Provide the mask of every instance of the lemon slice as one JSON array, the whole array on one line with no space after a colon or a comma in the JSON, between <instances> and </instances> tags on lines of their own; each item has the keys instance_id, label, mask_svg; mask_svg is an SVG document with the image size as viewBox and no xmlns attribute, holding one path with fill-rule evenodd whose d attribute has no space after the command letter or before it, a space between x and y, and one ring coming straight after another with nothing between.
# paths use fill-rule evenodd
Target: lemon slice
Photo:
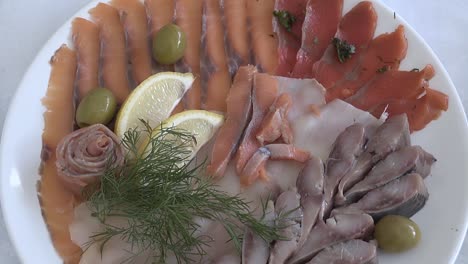
<instances>
[{"instance_id":1,"label":"lemon slice","mask_svg":"<svg viewBox=\"0 0 468 264\"><path fill-rule=\"evenodd\" d=\"M193 139L190 145L186 147L192 152L188 156L188 160L192 159L196 154L214 135L224 121L224 116L219 114L203 110L189 110L178 113L172 116L163 122L160 127L155 129L153 132L153 136L157 133L161 133L161 129L168 128L173 128L175 129L191 135ZM143 144L144 147L149 144ZM150 149L146 149L147 152Z\"/></svg>"},{"instance_id":2,"label":"lemon slice","mask_svg":"<svg viewBox=\"0 0 468 264\"><path fill-rule=\"evenodd\" d=\"M132 92L122 106L116 119L115 132L118 137L123 138L125 133L130 129L136 128L138 131L142 124L140 119L147 121L151 127L155 128L164 120L169 117L171 113L189 88L190 88L194 80L194 76L190 73L163 72L151 76L144 81L136 88Z\"/></svg>"}]
</instances>

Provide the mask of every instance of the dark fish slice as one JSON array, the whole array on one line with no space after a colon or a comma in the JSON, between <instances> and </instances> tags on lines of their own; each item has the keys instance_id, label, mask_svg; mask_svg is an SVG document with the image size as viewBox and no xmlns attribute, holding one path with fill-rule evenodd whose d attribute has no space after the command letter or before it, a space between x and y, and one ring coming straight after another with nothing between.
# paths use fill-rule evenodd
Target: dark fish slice
<instances>
[{"instance_id":1,"label":"dark fish slice","mask_svg":"<svg viewBox=\"0 0 468 264\"><path fill-rule=\"evenodd\" d=\"M306 264L378 264L377 249L375 244L361 240L350 240L326 248L321 251L310 261Z\"/></svg>"},{"instance_id":2,"label":"dark fish slice","mask_svg":"<svg viewBox=\"0 0 468 264\"><path fill-rule=\"evenodd\" d=\"M347 191L354 185L363 179L364 177L377 162L384 158L390 153L399 149L410 145L410 134L408 120L405 114L404 114L388 118L376 131L370 139L366 146L366 151L360 155L355 165L340 181L335 199L335 203L340 206L346 204L346 200L343 194Z\"/></svg>"},{"instance_id":3,"label":"dark fish slice","mask_svg":"<svg viewBox=\"0 0 468 264\"><path fill-rule=\"evenodd\" d=\"M306 240L309 234L316 222L320 211L323 198L324 165L320 159L314 156L312 156L307 162L297 178L296 186L301 197L300 202L303 214L301 233L298 247L301 247Z\"/></svg>"},{"instance_id":4,"label":"dark fish slice","mask_svg":"<svg viewBox=\"0 0 468 264\"><path fill-rule=\"evenodd\" d=\"M283 264L292 254L297 248L299 239L301 232L301 228L302 212L300 208L300 196L298 193L296 187L280 194L276 201L275 207L276 213L282 221L278 224L285 227L280 230L280 235L286 239L276 241L276 242L271 250L268 264Z\"/></svg>"},{"instance_id":5,"label":"dark fish slice","mask_svg":"<svg viewBox=\"0 0 468 264\"><path fill-rule=\"evenodd\" d=\"M347 202L354 202L358 200L370 191L386 184L410 172L415 172L420 174L424 179L430 172L431 166L436 160L433 156L425 151L419 146L412 146L410 147L406 147L390 154L383 160L376 164L367 176L345 193L345 198Z\"/></svg>"},{"instance_id":6,"label":"dark fish slice","mask_svg":"<svg viewBox=\"0 0 468 264\"><path fill-rule=\"evenodd\" d=\"M303 247L300 248L287 263L294 264L303 263L310 260L319 252L323 249L336 244L352 239L362 238L368 236L373 231L374 225L372 217L366 214L338 214L324 221L320 221L312 230Z\"/></svg>"},{"instance_id":7,"label":"dark fish slice","mask_svg":"<svg viewBox=\"0 0 468 264\"><path fill-rule=\"evenodd\" d=\"M393 181L383 186L373 190L368 193L361 199L358 202L345 207L335 209L332 214L339 214L351 212L361 211L370 215L377 221L385 215L400 215L410 217L419 211L425 204L429 196L429 194L422 177L416 173L411 173Z\"/></svg>"},{"instance_id":8,"label":"dark fish slice","mask_svg":"<svg viewBox=\"0 0 468 264\"><path fill-rule=\"evenodd\" d=\"M408 120L406 114L402 114L390 118L385 121L376 131L375 135L371 138L367 145L367 149L366 151L373 155L372 160L374 163L386 157L390 153L394 151L398 150L403 147L412 145L411 144L409 126Z\"/></svg>"},{"instance_id":9,"label":"dark fish slice","mask_svg":"<svg viewBox=\"0 0 468 264\"><path fill-rule=\"evenodd\" d=\"M270 245L264 240L259 236L254 233L249 229L246 229L243 240L242 249L242 264L248 264L267 263L269 256L270 249ZM266 213L264 220L269 225L273 226L275 217L276 218L274 203L270 200L267 204Z\"/></svg>"},{"instance_id":10,"label":"dark fish slice","mask_svg":"<svg viewBox=\"0 0 468 264\"><path fill-rule=\"evenodd\" d=\"M324 199L322 207L323 211L321 213L323 217L327 217L332 208L333 198L335 194L337 186L342 178L355 164L358 156L362 153L366 138L365 128L362 124L356 123L347 128L337 137L330 155L326 163L326 167L324 183Z\"/></svg>"}]
</instances>

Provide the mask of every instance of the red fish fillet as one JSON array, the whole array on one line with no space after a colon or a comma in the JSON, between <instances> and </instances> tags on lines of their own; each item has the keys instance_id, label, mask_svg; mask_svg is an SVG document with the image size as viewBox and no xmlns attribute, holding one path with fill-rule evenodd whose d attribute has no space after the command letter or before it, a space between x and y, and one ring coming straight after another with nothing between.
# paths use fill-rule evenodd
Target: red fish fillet
<instances>
[{"instance_id":1,"label":"red fish fillet","mask_svg":"<svg viewBox=\"0 0 468 264\"><path fill-rule=\"evenodd\" d=\"M364 52L361 57L361 61L349 77L341 81L327 90L327 101L331 101L336 98L345 99L353 95L366 83L376 75L389 70L397 70L401 61L405 58L407 50L407 41L404 32L404 27L400 25L394 32L383 34L374 39L369 46L368 50Z\"/></svg>"},{"instance_id":2,"label":"red fish fillet","mask_svg":"<svg viewBox=\"0 0 468 264\"><path fill-rule=\"evenodd\" d=\"M257 73L254 77L252 101L253 107L252 118L244 133L244 134L236 154L236 169L239 175L241 174L247 162L252 156L261 146L256 137L257 132L264 118L268 112L270 107L274 102L277 96L278 90L278 82L275 77L267 74Z\"/></svg>"},{"instance_id":3,"label":"red fish fillet","mask_svg":"<svg viewBox=\"0 0 468 264\"><path fill-rule=\"evenodd\" d=\"M177 63L176 62L175 68L177 72L192 72L196 77L195 81L193 82L192 87L186 94L184 100L186 109L201 109L201 91L200 68L201 32L202 34L202 17L203 1L199 0L196 1L192 0L176 0L175 10L176 18L176 24L185 32L187 41L185 53L183 59Z\"/></svg>"},{"instance_id":4,"label":"red fish fillet","mask_svg":"<svg viewBox=\"0 0 468 264\"><path fill-rule=\"evenodd\" d=\"M204 20L205 24L203 38L204 45L203 50L202 84L203 84L204 89L206 85L206 97L204 103L204 109L225 112L226 112L226 98L229 92L229 88L231 83L231 77L229 73L224 42L224 29L222 21L222 17L221 8L218 0L204 0Z\"/></svg>"},{"instance_id":5,"label":"red fish fillet","mask_svg":"<svg viewBox=\"0 0 468 264\"><path fill-rule=\"evenodd\" d=\"M420 71L400 71L392 70L376 75L374 79L369 82L363 87L353 96L347 99L347 102L360 109L373 112L376 116L380 116L388 104L394 102L400 102L406 100L412 100L417 99L424 95L426 88L428 88L428 82L434 75L433 67L429 65Z\"/></svg>"},{"instance_id":6,"label":"red fish fillet","mask_svg":"<svg viewBox=\"0 0 468 264\"><path fill-rule=\"evenodd\" d=\"M306 9L306 14L302 28L302 41L301 46L296 56L296 62L291 76L298 78L312 78L313 74L312 70L313 64L321 58L336 32L342 15L343 0L329 0L325 1L321 0L309 0Z\"/></svg>"},{"instance_id":7,"label":"red fish fillet","mask_svg":"<svg viewBox=\"0 0 468 264\"><path fill-rule=\"evenodd\" d=\"M269 113L265 117L256 135L257 140L259 141L262 146L265 143L273 143L281 137L284 143L291 144L293 140L293 134L289 124L288 115L289 109L292 103L292 99L290 95L286 93L282 93L276 100L270 108Z\"/></svg>"},{"instance_id":8,"label":"red fish fillet","mask_svg":"<svg viewBox=\"0 0 468 264\"><path fill-rule=\"evenodd\" d=\"M89 11L93 20L99 25L102 51L101 50L102 68L102 76L105 87L111 90L120 104L124 102L130 92L127 71L127 62L125 37L125 33L122 25L120 21L120 17L118 11L114 8L107 4L99 3L97 6Z\"/></svg>"},{"instance_id":9,"label":"red fish fillet","mask_svg":"<svg viewBox=\"0 0 468 264\"><path fill-rule=\"evenodd\" d=\"M154 36L163 26L172 22L174 18L175 3L174 0L145 0L144 2L149 22L150 20L150 35L152 39Z\"/></svg>"},{"instance_id":10,"label":"red fish fillet","mask_svg":"<svg viewBox=\"0 0 468 264\"><path fill-rule=\"evenodd\" d=\"M99 62L100 52L99 29L93 22L78 17L73 20L72 25L72 37L74 46L77 52L78 62L78 76L77 80L78 94L79 101L92 89L99 87Z\"/></svg>"},{"instance_id":11,"label":"red fish fillet","mask_svg":"<svg viewBox=\"0 0 468 264\"><path fill-rule=\"evenodd\" d=\"M251 102L253 77L256 72L256 68L252 66L242 66L239 69L235 77L227 99L227 107L226 120L219 130L212 150L211 161L207 168L208 173L215 178L223 177L227 166L237 148L243 132L248 123L251 113L252 104Z\"/></svg>"},{"instance_id":12,"label":"red fish fillet","mask_svg":"<svg viewBox=\"0 0 468 264\"><path fill-rule=\"evenodd\" d=\"M81 255L81 248L73 243L70 236L68 227L73 218L73 210L75 202L74 195L64 187L57 175L55 150L60 140L65 136L73 131L74 117L74 106L73 101L75 76L77 68L77 60L75 51L70 50L66 45L62 45L51 59L51 72L47 92L42 102L46 109L44 116L44 130L42 136L43 146L41 155L42 161L40 170L41 178L38 182L37 186L38 190L38 196L41 208L42 214L49 230L53 244L58 253L66 263L78 263Z\"/></svg>"},{"instance_id":13,"label":"red fish fillet","mask_svg":"<svg viewBox=\"0 0 468 264\"><path fill-rule=\"evenodd\" d=\"M224 0L223 3L224 19L226 30L226 43L228 54L228 59L229 71L233 76L237 69L242 65L247 65L250 61L249 33L248 30L247 5L247 0Z\"/></svg>"},{"instance_id":14,"label":"red fish fillet","mask_svg":"<svg viewBox=\"0 0 468 264\"><path fill-rule=\"evenodd\" d=\"M148 23L144 5L138 0L112 0L111 4L121 12L121 18L126 32L128 52L129 54L131 66L131 71L133 79L137 85L139 84L149 77L152 73L151 57L148 39Z\"/></svg>"},{"instance_id":15,"label":"red fish fillet","mask_svg":"<svg viewBox=\"0 0 468 264\"><path fill-rule=\"evenodd\" d=\"M257 66L263 72L274 74L278 66L279 59L278 58L278 44L277 37L273 29L273 14L275 2L274 0L257 0L253 1L249 0L247 3L247 11L250 24L250 30L251 44L254 55L254 59Z\"/></svg>"},{"instance_id":16,"label":"red fish fillet","mask_svg":"<svg viewBox=\"0 0 468 264\"><path fill-rule=\"evenodd\" d=\"M335 37L355 46L355 54L351 55L351 57L342 63L338 60L338 56L335 45L332 43L328 46L322 58L313 65L313 76L327 89L333 86L337 82L344 79L356 66L359 62L359 57L362 52L366 50L373 37L376 26L377 19L377 15L371 2L363 1L358 4L345 15L341 21Z\"/></svg>"},{"instance_id":17,"label":"red fish fillet","mask_svg":"<svg viewBox=\"0 0 468 264\"><path fill-rule=\"evenodd\" d=\"M294 17L295 21L292 25L290 30L287 30L284 26L279 23L277 18L274 18L274 28L278 38L278 45L279 63L276 74L282 76L289 76L296 62L296 54L301 46L302 30L302 26L305 19L307 0L277 0L275 7L275 11L286 11ZM321 2L327 2L326 0Z\"/></svg>"}]
</instances>

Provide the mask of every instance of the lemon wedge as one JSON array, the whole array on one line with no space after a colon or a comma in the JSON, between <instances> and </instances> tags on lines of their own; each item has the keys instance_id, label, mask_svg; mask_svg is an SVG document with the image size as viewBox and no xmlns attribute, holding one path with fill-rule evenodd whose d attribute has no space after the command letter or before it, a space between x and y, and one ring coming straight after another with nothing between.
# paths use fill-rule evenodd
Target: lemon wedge
<instances>
[{"instance_id":1,"label":"lemon wedge","mask_svg":"<svg viewBox=\"0 0 468 264\"><path fill-rule=\"evenodd\" d=\"M125 133L130 129L139 128L142 126L140 119L147 121L150 126L154 128L160 125L162 121L168 118L173 110L180 101L186 92L191 86L194 80L194 76L190 73L162 72L149 77L133 90L122 106L117 117L114 131L117 136L123 138Z\"/></svg>"},{"instance_id":2,"label":"lemon wedge","mask_svg":"<svg viewBox=\"0 0 468 264\"><path fill-rule=\"evenodd\" d=\"M187 110L174 115L162 122L161 126L155 129L152 136L156 136L156 133L161 133L161 129L168 128L172 128L179 130L192 136L193 140L187 148L190 152L188 160L192 159L196 154L215 134L224 121L224 117L223 115L203 110ZM150 149L143 150L141 148L140 151L149 151ZM146 143L142 145L148 147ZM148 143L148 138L145 142Z\"/></svg>"}]
</instances>

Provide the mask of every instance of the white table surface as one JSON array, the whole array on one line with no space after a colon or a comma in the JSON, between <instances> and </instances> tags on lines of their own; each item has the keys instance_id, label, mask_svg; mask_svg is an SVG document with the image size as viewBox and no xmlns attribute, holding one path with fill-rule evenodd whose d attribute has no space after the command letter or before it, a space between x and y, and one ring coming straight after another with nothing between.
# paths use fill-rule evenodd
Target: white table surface
<instances>
[{"instance_id":1,"label":"white table surface","mask_svg":"<svg viewBox=\"0 0 468 264\"><path fill-rule=\"evenodd\" d=\"M27 68L46 41L64 22L90 0L0 0L0 84L1 88L0 97L0 129L2 129L4 120L10 100ZM466 112L468 108L468 30L468 0L449 0L445 1L435 0L383 0L405 19L418 31L434 50L448 71L457 88ZM9 241L0 212L0 262L9 264L19 263L14 250ZM468 242L463 245L456 264L468 264Z\"/></svg>"}]
</instances>

